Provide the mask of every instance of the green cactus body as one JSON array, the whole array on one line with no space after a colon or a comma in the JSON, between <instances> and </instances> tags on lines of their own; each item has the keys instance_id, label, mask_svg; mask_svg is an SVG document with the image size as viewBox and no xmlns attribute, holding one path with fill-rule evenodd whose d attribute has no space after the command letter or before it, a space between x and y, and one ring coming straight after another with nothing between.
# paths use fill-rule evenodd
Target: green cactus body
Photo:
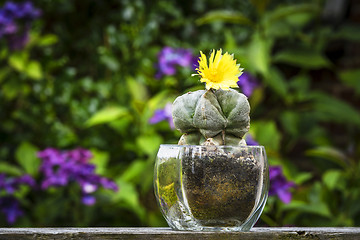
<instances>
[{"instance_id":1,"label":"green cactus body","mask_svg":"<svg viewBox=\"0 0 360 240\"><path fill-rule=\"evenodd\" d=\"M231 89L227 90L215 90L211 89L207 91L203 90L187 93L179 97L174 101L172 113L175 127L183 134L179 141L179 145L196 145L209 143L217 145L240 145L244 144L243 137L250 127L250 106L248 102L247 97L243 94Z\"/></svg>"}]
</instances>

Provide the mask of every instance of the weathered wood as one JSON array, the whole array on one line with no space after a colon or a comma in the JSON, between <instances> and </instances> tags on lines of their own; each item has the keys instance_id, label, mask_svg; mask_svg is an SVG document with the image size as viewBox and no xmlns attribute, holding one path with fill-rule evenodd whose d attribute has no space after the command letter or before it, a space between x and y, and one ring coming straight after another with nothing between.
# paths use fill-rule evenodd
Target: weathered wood
<instances>
[{"instance_id":1,"label":"weathered wood","mask_svg":"<svg viewBox=\"0 0 360 240\"><path fill-rule=\"evenodd\" d=\"M360 228L290 228L253 228L251 232L233 232L229 233L209 232L196 232L174 231L169 228L0 228L0 240L18 240L22 239L27 240L33 239L46 240L66 240L64 239L79 240L87 239L104 240L117 239L121 240L130 239L143 240L147 239L164 240L191 240L195 239L218 240L268 240L291 239L330 239L335 240L342 239L351 240L360 239Z\"/></svg>"}]
</instances>

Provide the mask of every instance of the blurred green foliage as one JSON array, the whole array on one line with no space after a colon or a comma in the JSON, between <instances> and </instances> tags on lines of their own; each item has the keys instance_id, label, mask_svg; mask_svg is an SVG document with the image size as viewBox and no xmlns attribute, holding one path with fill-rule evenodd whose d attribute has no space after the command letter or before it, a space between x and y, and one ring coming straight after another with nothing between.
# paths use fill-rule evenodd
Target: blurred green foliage
<instances>
[{"instance_id":1,"label":"blurred green foliage","mask_svg":"<svg viewBox=\"0 0 360 240\"><path fill-rule=\"evenodd\" d=\"M353 55L345 50L351 46L360 47L360 27L345 19L335 25L324 21L323 16L325 1L264 0L234 1L197 0L189 1L146 0L98 1L39 0L34 4L43 10L42 18L36 22L31 31L30 41L24 50L12 52L0 38L0 172L15 176L27 173L37 178L40 161L35 155L36 151L49 147L68 149L80 146L92 150L98 173L114 179L120 188L118 193L103 190L99 191L97 204L91 207L80 205L78 190L71 188L51 189L41 194L25 189L18 193L26 212L15 226L166 226L156 205L152 188L153 164L160 143L176 143L181 134L171 129L166 121L153 125L147 123L155 111L185 92L203 88L196 77L191 77L192 69L179 68L176 75L155 79L157 54L165 46L191 48L195 54L221 48L234 54L245 69L260 81L261 85L250 98L252 123L250 132L257 141L266 147L270 164L283 166L286 176L297 184L291 203L287 205L271 196L259 223L274 226L288 225L307 226L360 226L360 113L359 109L360 89L359 55ZM0 224L6 226L5 220L1 219Z\"/></svg>"}]
</instances>

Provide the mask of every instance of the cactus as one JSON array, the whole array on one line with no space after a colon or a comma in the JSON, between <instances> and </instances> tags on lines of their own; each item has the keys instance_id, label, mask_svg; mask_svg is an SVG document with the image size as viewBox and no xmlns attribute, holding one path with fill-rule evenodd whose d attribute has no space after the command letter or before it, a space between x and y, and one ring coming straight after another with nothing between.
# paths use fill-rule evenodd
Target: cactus
<instances>
[{"instance_id":1,"label":"cactus","mask_svg":"<svg viewBox=\"0 0 360 240\"><path fill-rule=\"evenodd\" d=\"M237 87L237 82L242 70L233 58L233 56L226 53L222 55L221 49L215 53L214 50L209 58L209 66L205 56L202 52L199 61L198 75L202 77L200 81L206 83L207 90L201 90L187 93L177 98L173 103L172 112L175 128L179 130L183 134L180 139L178 145L185 145L213 144L218 145L240 145L247 144L242 139L245 134L250 129L250 106L245 95L228 87Z\"/></svg>"},{"instance_id":2,"label":"cactus","mask_svg":"<svg viewBox=\"0 0 360 240\"><path fill-rule=\"evenodd\" d=\"M175 127L183 134L179 141L179 145L196 145L203 144L207 140L212 142L216 145L238 145L242 144L242 138L249 129L250 125L250 116L249 118L250 107L245 95L231 89L227 91L219 89L215 91L211 89L207 91L201 90L194 92L187 93L179 97L174 101L172 111L174 123Z\"/></svg>"}]
</instances>

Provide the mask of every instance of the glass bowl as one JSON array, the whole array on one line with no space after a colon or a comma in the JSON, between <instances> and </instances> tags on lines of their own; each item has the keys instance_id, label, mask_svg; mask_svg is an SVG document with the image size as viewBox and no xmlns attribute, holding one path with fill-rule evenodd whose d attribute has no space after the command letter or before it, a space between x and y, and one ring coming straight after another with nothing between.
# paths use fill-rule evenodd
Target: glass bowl
<instances>
[{"instance_id":1,"label":"glass bowl","mask_svg":"<svg viewBox=\"0 0 360 240\"><path fill-rule=\"evenodd\" d=\"M163 215L170 227L176 230L205 231L249 231L259 218L268 196L269 178L267 158L264 146L206 146L184 145L161 145L156 158L154 174L154 186L156 199Z\"/></svg>"}]
</instances>

